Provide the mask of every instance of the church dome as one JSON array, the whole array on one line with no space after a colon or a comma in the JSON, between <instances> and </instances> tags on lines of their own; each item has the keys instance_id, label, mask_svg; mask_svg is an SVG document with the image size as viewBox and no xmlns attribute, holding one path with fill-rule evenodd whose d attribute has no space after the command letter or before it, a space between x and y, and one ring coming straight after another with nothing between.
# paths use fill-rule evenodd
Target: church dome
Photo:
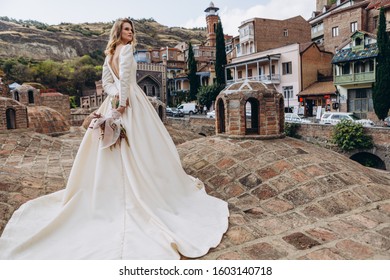
<instances>
[{"instance_id":1,"label":"church dome","mask_svg":"<svg viewBox=\"0 0 390 280\"><path fill-rule=\"evenodd\" d=\"M44 106L27 106L29 122L29 127L34 129L36 132L51 135L53 136L58 135L65 133L69 131L70 127L69 121L65 119L65 117L57 111L51 108Z\"/></svg>"},{"instance_id":2,"label":"church dome","mask_svg":"<svg viewBox=\"0 0 390 280\"><path fill-rule=\"evenodd\" d=\"M230 226L220 246L203 258L210 259L348 259L355 258L364 259L389 257L386 247L374 242L390 242L384 237L389 230L390 212L390 174L367 168L335 152L289 137L271 140L251 139L242 139L214 136L190 141L177 146L185 171L204 182L207 192L228 202L230 211ZM365 253L358 254L353 250L360 250Z\"/></svg>"}]
</instances>

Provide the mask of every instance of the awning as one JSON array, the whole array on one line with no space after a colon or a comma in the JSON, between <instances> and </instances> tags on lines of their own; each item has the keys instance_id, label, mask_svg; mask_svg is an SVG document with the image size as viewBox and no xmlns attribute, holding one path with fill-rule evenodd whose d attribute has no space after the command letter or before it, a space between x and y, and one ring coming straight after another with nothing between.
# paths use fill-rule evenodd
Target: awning
<instances>
[{"instance_id":1,"label":"awning","mask_svg":"<svg viewBox=\"0 0 390 280\"><path fill-rule=\"evenodd\" d=\"M304 90L300 92L297 96L303 97L310 96L315 96L332 95L336 95L336 88L333 83L333 81L328 81L324 82L316 82L311 85Z\"/></svg>"}]
</instances>

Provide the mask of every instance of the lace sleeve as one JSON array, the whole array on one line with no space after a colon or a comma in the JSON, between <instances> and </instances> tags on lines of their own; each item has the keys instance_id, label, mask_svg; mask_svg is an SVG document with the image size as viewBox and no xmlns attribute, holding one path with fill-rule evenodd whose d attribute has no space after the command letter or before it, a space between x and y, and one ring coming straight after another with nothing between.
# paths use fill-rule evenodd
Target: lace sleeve
<instances>
[{"instance_id":1,"label":"lace sleeve","mask_svg":"<svg viewBox=\"0 0 390 280\"><path fill-rule=\"evenodd\" d=\"M122 48L120 55L119 62L120 87L120 106L126 106L126 99L130 96L131 70L131 63L133 54L133 50L132 45L128 44Z\"/></svg>"}]
</instances>

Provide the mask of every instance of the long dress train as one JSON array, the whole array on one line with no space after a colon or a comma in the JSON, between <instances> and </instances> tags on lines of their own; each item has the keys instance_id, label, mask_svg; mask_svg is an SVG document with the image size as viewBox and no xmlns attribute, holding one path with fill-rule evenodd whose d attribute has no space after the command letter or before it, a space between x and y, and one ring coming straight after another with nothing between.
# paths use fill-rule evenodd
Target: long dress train
<instances>
[{"instance_id":1,"label":"long dress train","mask_svg":"<svg viewBox=\"0 0 390 280\"><path fill-rule=\"evenodd\" d=\"M121 98L128 97L130 105L121 116L121 121L126 130L130 146L124 143L112 149L100 147L99 140L91 129L87 130L78 151L65 189L30 201L22 205L11 217L0 239L0 259L179 259L179 254L192 258L206 254L210 248L217 246L228 226L228 218L229 214L226 202L206 194L202 182L186 174L182 167L176 148L171 138L145 94L136 83L136 63L131 45L125 45L119 56L121 77L127 77L119 80L113 72L106 57L103 78L113 79L112 87L120 90ZM105 115L111 108L111 96L108 96L97 112Z\"/></svg>"}]
</instances>

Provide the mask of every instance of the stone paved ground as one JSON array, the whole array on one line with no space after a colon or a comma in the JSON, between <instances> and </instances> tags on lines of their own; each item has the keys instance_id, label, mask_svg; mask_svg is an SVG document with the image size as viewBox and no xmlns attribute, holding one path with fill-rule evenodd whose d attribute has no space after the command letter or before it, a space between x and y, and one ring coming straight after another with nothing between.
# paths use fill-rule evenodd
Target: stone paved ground
<instances>
[{"instance_id":1,"label":"stone paved ground","mask_svg":"<svg viewBox=\"0 0 390 280\"><path fill-rule=\"evenodd\" d=\"M218 247L210 251L203 259L390 259L390 173L367 169L337 154L297 140L288 138L274 141L250 141L228 140L215 137L203 138L183 143L190 135L177 132L170 128L170 133L174 134L175 143L182 143L178 148L186 171L204 181L208 192L229 202L231 216L229 229ZM15 209L27 200L64 188L84 130L76 128L68 135L55 138L31 132L0 134L0 234Z\"/></svg>"}]
</instances>

